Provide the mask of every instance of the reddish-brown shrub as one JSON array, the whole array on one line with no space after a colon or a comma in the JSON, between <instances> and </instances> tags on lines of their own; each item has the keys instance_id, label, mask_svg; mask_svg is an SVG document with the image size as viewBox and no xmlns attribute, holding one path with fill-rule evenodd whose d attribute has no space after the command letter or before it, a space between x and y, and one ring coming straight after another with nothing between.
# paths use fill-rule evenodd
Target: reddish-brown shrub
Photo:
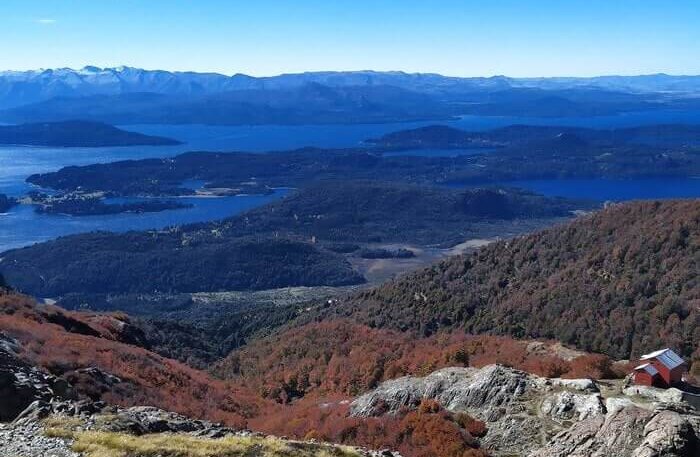
<instances>
[{"instance_id":1,"label":"reddish-brown shrub","mask_svg":"<svg viewBox=\"0 0 700 457\"><path fill-rule=\"evenodd\" d=\"M566 372L565 377L572 378L590 377L596 379L613 378L618 376L612 368L612 362L609 357L599 354L588 354L576 358L570 362L570 370Z\"/></svg>"},{"instance_id":2,"label":"reddish-brown shrub","mask_svg":"<svg viewBox=\"0 0 700 457\"><path fill-rule=\"evenodd\" d=\"M463 428L468 431L471 436L477 437L481 437L485 436L488 430L486 426L485 422L479 420L472 417L465 413L459 413L455 415L455 422Z\"/></svg>"},{"instance_id":3,"label":"reddish-brown shrub","mask_svg":"<svg viewBox=\"0 0 700 457\"><path fill-rule=\"evenodd\" d=\"M441 367L469 364L478 367L493 363L499 363L540 375L549 377L570 376L598 377L609 374L603 369L610 363L605 356L579 357L574 365L559 356L551 343L537 344L537 350L532 349L530 342L504 337L481 335L469 335L459 332L437 334L427 338L416 338L411 334L372 328L344 320L336 320L310 324L289 329L281 333L251 342L222 361L214 370L220 376L241 382L259 391L264 397L285 403L313 392L320 395L339 394L354 396L373 388L382 381L406 375L424 376Z\"/></svg>"},{"instance_id":4,"label":"reddish-brown shrub","mask_svg":"<svg viewBox=\"0 0 700 457\"><path fill-rule=\"evenodd\" d=\"M398 450L408 457L485 456L473 440L486 434L486 424L464 414L453 415L441 409L435 401L425 400L416 411L371 418L348 417L349 397L372 388L384 380L407 374L424 375L438 368L469 363L474 366L501 363L545 375L584 376L603 376L610 367L609 360L602 356L586 355L567 362L545 343L537 345L504 337L467 335L459 332L438 334L427 338L415 338L409 334L371 328L342 320L310 324L256 341L230 355L216 370L230 379L223 381L132 344L125 344L124 323L128 324L128 316L74 313L50 306L37 305L27 297L0 294L0 328L23 343L23 357L58 374L69 373L78 368L96 366L119 377L124 381L107 391L85 389L85 393L99 396L109 402L124 405L149 404L190 415L274 434L360 445L374 449L389 448ZM259 394L278 401L265 401Z\"/></svg>"},{"instance_id":5,"label":"reddish-brown shrub","mask_svg":"<svg viewBox=\"0 0 700 457\"><path fill-rule=\"evenodd\" d=\"M205 373L132 345L125 344L111 339L113 335L100 325L91 322L88 315L66 312L57 307L38 305L26 297L15 295L0 296L0 329L21 342L24 358L59 375L79 368L97 367L118 377L123 381L107 392L97 392L108 402L123 405L153 405L195 417L224 422L232 426L245 427L247 418L261 414L267 403L246 388L215 379Z\"/></svg>"},{"instance_id":6,"label":"reddish-brown shrub","mask_svg":"<svg viewBox=\"0 0 700 457\"><path fill-rule=\"evenodd\" d=\"M436 400L432 399L423 399L420 404L418 408L418 412L424 414L432 413L436 413L440 412L442 408L440 404Z\"/></svg>"},{"instance_id":7,"label":"reddish-brown shrub","mask_svg":"<svg viewBox=\"0 0 700 457\"><path fill-rule=\"evenodd\" d=\"M363 446L374 449L388 448L400 451L403 455L411 457L440 457L447 456L470 457L483 457L487 454L478 448L470 433L459 425L453 415L444 411L434 402L424 402L418 410L398 414L367 418L348 417L348 401L338 397L321 400L302 399L290 405L280 406L276 412L251 420L250 424L253 428L269 433L300 438L310 438Z\"/></svg>"}]
</instances>

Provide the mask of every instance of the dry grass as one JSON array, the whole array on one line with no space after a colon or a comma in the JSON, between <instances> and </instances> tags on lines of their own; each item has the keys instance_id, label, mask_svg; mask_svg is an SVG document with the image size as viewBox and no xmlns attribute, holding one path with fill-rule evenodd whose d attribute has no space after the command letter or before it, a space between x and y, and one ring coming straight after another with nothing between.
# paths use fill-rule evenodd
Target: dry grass
<instances>
[{"instance_id":1,"label":"dry grass","mask_svg":"<svg viewBox=\"0 0 700 457\"><path fill-rule=\"evenodd\" d=\"M84 424L82 420L74 417L62 416L50 416L42 421L44 428L44 435L53 438L72 439L74 435Z\"/></svg>"},{"instance_id":2,"label":"dry grass","mask_svg":"<svg viewBox=\"0 0 700 457\"><path fill-rule=\"evenodd\" d=\"M347 446L295 441L288 441L273 437L243 436L233 436L220 439L202 438L184 434L172 434L168 433L137 436L127 434L101 431L84 431L85 423L79 418L55 415L42 420L45 436L49 437L74 440L73 449L77 452L83 453L86 457L309 457L360 457L361 453ZM111 419L111 415L98 415L94 424L98 427Z\"/></svg>"},{"instance_id":3,"label":"dry grass","mask_svg":"<svg viewBox=\"0 0 700 457\"><path fill-rule=\"evenodd\" d=\"M362 454L348 447L289 441L268 437L228 437L220 439L212 439L193 437L188 435L158 434L139 436L118 433L98 432L79 432L74 434L74 451L83 453L87 457L237 457L357 457Z\"/></svg>"}]
</instances>

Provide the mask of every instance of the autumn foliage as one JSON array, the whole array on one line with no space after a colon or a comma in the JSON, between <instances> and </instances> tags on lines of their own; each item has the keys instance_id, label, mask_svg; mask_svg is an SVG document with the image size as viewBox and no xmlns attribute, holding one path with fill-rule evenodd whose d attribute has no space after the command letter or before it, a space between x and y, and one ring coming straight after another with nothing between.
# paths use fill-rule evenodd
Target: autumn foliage
<instances>
[{"instance_id":1,"label":"autumn foliage","mask_svg":"<svg viewBox=\"0 0 700 457\"><path fill-rule=\"evenodd\" d=\"M611 376L610 359L601 355L581 355L572 351L567 352L567 357L559 356L554 343L536 343L504 337L481 335L467 335L462 332L442 333L425 338L415 338L411 334L383 329L375 329L346 320L337 320L306 324L253 342L228 356L213 370L220 376L240 382L257 391L263 396L284 404L313 392L321 395L336 394L354 396L376 387L381 381L407 375L424 376L437 369L449 366L483 366L494 363L500 363L543 376L584 377L602 378Z\"/></svg>"},{"instance_id":2,"label":"autumn foliage","mask_svg":"<svg viewBox=\"0 0 700 457\"><path fill-rule=\"evenodd\" d=\"M246 425L246 419L259 414L266 402L247 389L215 379L203 372L193 369L173 360L167 359L139 347L118 341L116 328L124 325L118 323L117 317L99 317L67 312L53 306L38 305L28 298L16 295L1 295L0 300L0 330L20 341L23 349L23 357L57 375L69 374L79 368L96 367L118 377L123 381L102 393L101 398L106 401L122 405L152 405L191 416L210 419L241 427Z\"/></svg>"},{"instance_id":3,"label":"autumn foliage","mask_svg":"<svg viewBox=\"0 0 700 457\"><path fill-rule=\"evenodd\" d=\"M0 297L0 330L21 342L23 358L56 374L66 376L83 395L121 405L152 405L198 418L220 421L235 427L247 427L272 434L358 445L379 449L386 448L401 450L407 457L470 456L484 456L475 439L484 425L477 420L453 415L441 409L437 403L427 401L418 411L405 411L397 415L369 418L350 417L348 413L350 397L336 395L331 401L309 398L289 404L268 401L239 381L223 381L137 346L139 336L137 331L129 328L129 319L126 315L69 312L50 305L39 305L27 297L2 293ZM78 369L96 367L122 380L101 390L98 380L89 378Z\"/></svg>"},{"instance_id":4,"label":"autumn foliage","mask_svg":"<svg viewBox=\"0 0 700 457\"><path fill-rule=\"evenodd\" d=\"M612 206L588 216L577 218L573 222L528 235L491 244L469 255L452 257L425 269L363 292L344 301L333 312L374 327L416 331L424 336L450 328L477 334L493 334L532 339L554 339L584 351L603 353L616 358L630 359L659 348L671 347L683 356L697 358L700 345L700 282L697 274L700 269L700 200L644 201Z\"/></svg>"},{"instance_id":5,"label":"autumn foliage","mask_svg":"<svg viewBox=\"0 0 700 457\"><path fill-rule=\"evenodd\" d=\"M544 375L605 375L610 365L606 356L582 355L550 342L529 342L494 336L472 336L459 332L441 333L425 338L415 338L411 334L372 328L343 319L303 325L250 343L221 362L214 371L228 379L223 380L140 347L142 336L126 315L70 312L54 306L37 304L27 297L4 293L0 297L0 330L21 342L24 358L56 374L65 376L85 395L121 405L152 405L189 415L278 435L365 446L374 449L393 448L408 457L485 456L477 441L487 433L486 424L466 414L445 412L436 401L426 400L415 410L368 418L352 417L348 415L351 398L370 389L384 380L406 375L426 375L438 368L459 365L481 366L498 362ZM118 384L103 386L78 369L96 367L121 379Z\"/></svg>"},{"instance_id":6,"label":"autumn foliage","mask_svg":"<svg viewBox=\"0 0 700 457\"><path fill-rule=\"evenodd\" d=\"M400 451L403 455L415 457L441 457L446 456L469 457L483 457L487 454L478 447L475 437L484 435L486 429L484 423L464 414L455 415L442 409L437 402L426 400L417 410L401 412L395 416L387 415L380 417L360 418L348 416L349 402L338 398L332 400L326 399L315 400L304 399L281 409L279 413L256 419L250 423L254 428L265 432L290 436L298 438L312 439L364 446L373 449L391 449Z\"/></svg>"}]
</instances>

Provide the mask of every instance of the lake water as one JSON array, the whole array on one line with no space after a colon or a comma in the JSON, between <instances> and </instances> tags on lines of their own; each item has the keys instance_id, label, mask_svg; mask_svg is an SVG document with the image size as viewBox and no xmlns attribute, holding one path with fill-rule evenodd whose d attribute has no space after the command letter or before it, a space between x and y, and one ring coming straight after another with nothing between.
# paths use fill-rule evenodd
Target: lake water
<instances>
[{"instance_id":1,"label":"lake water","mask_svg":"<svg viewBox=\"0 0 700 457\"><path fill-rule=\"evenodd\" d=\"M268 195L227 197L217 198L178 198L184 203L193 204L191 208L139 214L133 213L78 217L63 215L48 215L36 213L33 208L27 205L19 205L6 214L0 214L0 251L48 240L61 236L78 233L105 230L120 232L161 228L175 225L221 219L270 202L286 194L289 190L277 190L274 194Z\"/></svg>"},{"instance_id":2,"label":"lake water","mask_svg":"<svg viewBox=\"0 0 700 457\"><path fill-rule=\"evenodd\" d=\"M534 180L512 181L503 184L508 186L525 188L544 195L603 201L624 201L642 199L700 198L700 177L696 178L655 178L633 179L594 179Z\"/></svg>"},{"instance_id":3,"label":"lake water","mask_svg":"<svg viewBox=\"0 0 700 457\"><path fill-rule=\"evenodd\" d=\"M700 123L700 112L667 111L651 113L647 112L591 118L547 118L466 116L449 122L421 122L394 124L346 125L256 126L140 125L123 126L125 129L175 138L186 143L178 146L101 148L68 148L0 147L0 193L16 196L23 195L31 188L24 180L31 174L53 171L65 166L154 157L166 157L193 150L266 152L313 146L328 148L354 147L366 140L394 131L439 123L469 130L480 130L515 124L585 126L601 128L610 128L659 123ZM287 191L280 190L269 196L241 196L237 197L184 199L192 208L166 211L159 213L77 217L35 214L29 206L19 206L0 216L0 251L74 233L96 230L122 231L165 227L179 224L224 218L279 198ZM612 200L665 197L700 197L699 180L656 180L643 182L539 181L521 182L521 186L551 195ZM457 151L429 150L409 152L415 155L455 155L482 152L473 150Z\"/></svg>"}]
</instances>

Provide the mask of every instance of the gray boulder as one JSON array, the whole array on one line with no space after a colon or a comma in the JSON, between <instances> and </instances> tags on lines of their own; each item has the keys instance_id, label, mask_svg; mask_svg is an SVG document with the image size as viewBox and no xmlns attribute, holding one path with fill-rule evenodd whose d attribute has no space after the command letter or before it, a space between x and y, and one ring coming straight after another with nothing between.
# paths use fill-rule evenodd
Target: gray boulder
<instances>
[{"instance_id":1,"label":"gray boulder","mask_svg":"<svg viewBox=\"0 0 700 457\"><path fill-rule=\"evenodd\" d=\"M630 391L620 383L616 390L610 382L603 393L594 381L586 379L576 380L548 379L498 365L492 365L482 368L445 368L424 377L406 377L384 382L374 390L359 397L351 404L351 415L366 417L396 413L405 408L416 408L424 398L435 400L445 409L455 412L465 412L487 423L488 432L481 440L481 446L494 456L565 457L675 457L700 455L697 444L700 418L695 409L674 392Z\"/></svg>"},{"instance_id":2,"label":"gray boulder","mask_svg":"<svg viewBox=\"0 0 700 457\"><path fill-rule=\"evenodd\" d=\"M423 399L436 399L444 408L454 411L480 410L481 415L493 421L501 417L516 405L518 399L530 389L535 388L535 384L526 373L497 365L492 365L482 369L468 368L448 368L436 371L424 378L405 377L385 382L376 389L356 399L351 405L351 415L365 417L397 412L403 408L416 408Z\"/></svg>"}]
</instances>

